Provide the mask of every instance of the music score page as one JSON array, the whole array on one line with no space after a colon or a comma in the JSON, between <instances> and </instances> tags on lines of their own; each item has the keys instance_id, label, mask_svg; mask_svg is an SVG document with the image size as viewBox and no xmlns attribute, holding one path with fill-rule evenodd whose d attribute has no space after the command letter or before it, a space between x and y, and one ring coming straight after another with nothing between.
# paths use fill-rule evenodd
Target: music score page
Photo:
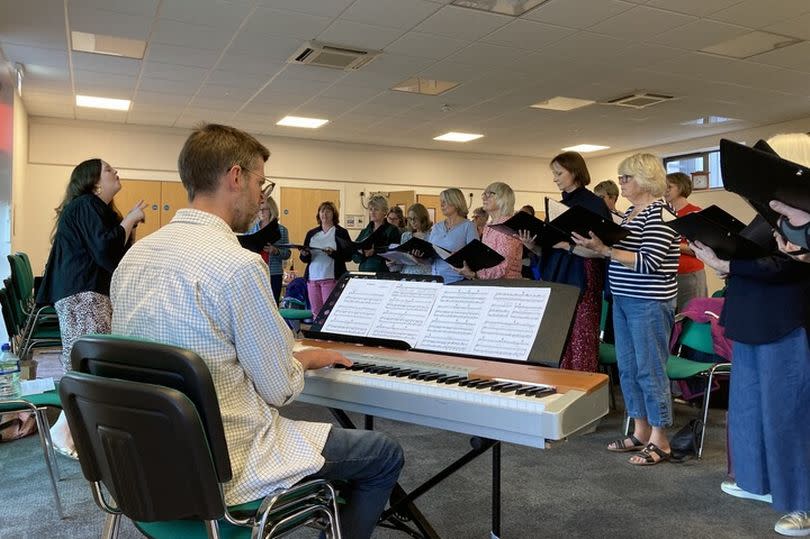
<instances>
[{"instance_id":1,"label":"music score page","mask_svg":"<svg viewBox=\"0 0 810 539\"><path fill-rule=\"evenodd\" d=\"M550 289L538 287L450 286L432 282L365 279L350 279L323 326L321 332L406 341L412 348L427 351L527 361L549 300Z\"/></svg>"}]
</instances>

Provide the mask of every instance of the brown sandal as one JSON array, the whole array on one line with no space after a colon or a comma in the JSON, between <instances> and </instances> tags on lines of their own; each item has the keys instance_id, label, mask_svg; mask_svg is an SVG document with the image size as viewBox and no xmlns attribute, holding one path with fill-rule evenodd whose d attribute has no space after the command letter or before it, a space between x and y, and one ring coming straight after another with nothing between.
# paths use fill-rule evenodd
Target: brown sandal
<instances>
[{"instance_id":1,"label":"brown sandal","mask_svg":"<svg viewBox=\"0 0 810 539\"><path fill-rule=\"evenodd\" d=\"M639 440L634 435L630 435L627 437L618 439L611 442L607 445L607 450L613 452L624 452L637 451L644 448L645 444ZM632 446L627 446L625 442L629 440L631 442Z\"/></svg>"},{"instance_id":2,"label":"brown sandal","mask_svg":"<svg viewBox=\"0 0 810 539\"><path fill-rule=\"evenodd\" d=\"M643 458L644 462L634 462L631 460L627 461L632 465L639 466L651 466L670 460L672 454L663 451L658 446L651 442L650 442L635 456L639 456ZM657 459L652 455L658 455Z\"/></svg>"}]
</instances>

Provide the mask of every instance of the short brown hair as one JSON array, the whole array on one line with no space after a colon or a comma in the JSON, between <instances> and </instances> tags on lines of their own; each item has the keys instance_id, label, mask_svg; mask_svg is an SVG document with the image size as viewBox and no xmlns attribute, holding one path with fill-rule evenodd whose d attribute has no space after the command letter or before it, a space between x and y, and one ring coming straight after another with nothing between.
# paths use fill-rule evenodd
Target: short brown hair
<instances>
[{"instance_id":1,"label":"short brown hair","mask_svg":"<svg viewBox=\"0 0 810 539\"><path fill-rule=\"evenodd\" d=\"M254 159L260 155L265 163L270 157L270 151L255 138L247 133L232 127L218 124L202 124L193 131L186 141L178 157L178 169L183 184L188 194L189 201L193 201L198 193L214 193L217 189L221 176L234 165L238 165L247 171Z\"/></svg>"},{"instance_id":2,"label":"short brown hair","mask_svg":"<svg viewBox=\"0 0 810 539\"><path fill-rule=\"evenodd\" d=\"M570 151L561 153L556 156L549 162L549 166L553 165L555 162L560 166L572 174L575 182L579 186L587 186L591 180L584 158L577 152Z\"/></svg>"},{"instance_id":3,"label":"short brown hair","mask_svg":"<svg viewBox=\"0 0 810 539\"><path fill-rule=\"evenodd\" d=\"M593 187L593 192L599 196L605 196L612 199L618 199L619 195L619 189L615 182L611 180L604 180Z\"/></svg>"},{"instance_id":4,"label":"short brown hair","mask_svg":"<svg viewBox=\"0 0 810 539\"><path fill-rule=\"evenodd\" d=\"M410 206L407 211L408 213L413 212L415 216L415 221L414 225L418 231L427 231L431 228L432 224L428 210L422 203L415 203Z\"/></svg>"},{"instance_id":5,"label":"short brown hair","mask_svg":"<svg viewBox=\"0 0 810 539\"><path fill-rule=\"evenodd\" d=\"M333 214L332 225L336 227L339 223L339 212L336 206L333 202L329 201L325 201L320 204L317 211L316 216L316 220L319 225L323 225L320 218L320 211L323 209L330 209Z\"/></svg>"},{"instance_id":6,"label":"short brown hair","mask_svg":"<svg viewBox=\"0 0 810 539\"><path fill-rule=\"evenodd\" d=\"M691 194L693 187L691 177L683 172L675 172L666 175L666 182L677 187L680 197L687 198Z\"/></svg>"}]
</instances>

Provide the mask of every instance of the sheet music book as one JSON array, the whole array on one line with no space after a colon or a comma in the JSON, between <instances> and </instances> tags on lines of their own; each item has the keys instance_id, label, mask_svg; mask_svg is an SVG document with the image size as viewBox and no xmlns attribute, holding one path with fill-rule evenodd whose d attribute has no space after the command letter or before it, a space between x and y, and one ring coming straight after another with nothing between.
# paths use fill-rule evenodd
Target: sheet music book
<instances>
[{"instance_id":1,"label":"sheet music book","mask_svg":"<svg viewBox=\"0 0 810 539\"><path fill-rule=\"evenodd\" d=\"M810 169L777 156L767 144L761 141L753 148L725 139L720 140L720 155L724 186L727 190L738 194L747 200L749 204L776 229L780 215L769 207L768 203L772 200L778 200L797 208L810 212Z\"/></svg>"},{"instance_id":2,"label":"sheet music book","mask_svg":"<svg viewBox=\"0 0 810 539\"><path fill-rule=\"evenodd\" d=\"M603 217L581 206L570 207L560 202L546 198L546 212L550 220L546 225L546 230L541 239L545 245L553 245L561 241L571 241L573 232L588 238L591 230L606 246L614 245L626 237L630 232L615 222L612 217Z\"/></svg>"},{"instance_id":3,"label":"sheet music book","mask_svg":"<svg viewBox=\"0 0 810 539\"><path fill-rule=\"evenodd\" d=\"M305 337L408 350L414 350L518 363L525 363L558 367L569 334L580 292L577 287L555 283L517 280L465 281L443 286L440 277L386 273L374 274L350 273L341 278L311 327L304 331Z\"/></svg>"},{"instance_id":4,"label":"sheet music book","mask_svg":"<svg viewBox=\"0 0 810 539\"><path fill-rule=\"evenodd\" d=\"M322 251L323 249L316 247L306 246L302 244L288 243L279 243L275 244L275 246L280 248L295 249L301 250L306 249L312 251Z\"/></svg>"},{"instance_id":5,"label":"sheet music book","mask_svg":"<svg viewBox=\"0 0 810 539\"><path fill-rule=\"evenodd\" d=\"M379 253L379 256L397 263L407 265L420 265L429 267L433 264L429 258L422 258L413 256L412 254L394 249L383 253Z\"/></svg>"},{"instance_id":6,"label":"sheet music book","mask_svg":"<svg viewBox=\"0 0 810 539\"><path fill-rule=\"evenodd\" d=\"M478 271L482 269L493 267L502 262L505 258L494 250L477 239L475 239L460 249L452 253L435 245L434 249L441 258L450 265L456 268L462 268L465 262L472 271Z\"/></svg>"},{"instance_id":7,"label":"sheet music book","mask_svg":"<svg viewBox=\"0 0 810 539\"><path fill-rule=\"evenodd\" d=\"M383 234L385 226L380 226L370 234L361 240L354 242L354 247L357 249L367 250L373 247L377 250L381 250L388 247Z\"/></svg>"},{"instance_id":8,"label":"sheet music book","mask_svg":"<svg viewBox=\"0 0 810 539\"><path fill-rule=\"evenodd\" d=\"M724 260L739 259L754 259L769 255L768 250L740 234L745 228L744 224L717 206L713 205L699 212L694 212L670 221L669 226L691 241L699 241L713 249L720 259Z\"/></svg>"},{"instance_id":9,"label":"sheet music book","mask_svg":"<svg viewBox=\"0 0 810 539\"><path fill-rule=\"evenodd\" d=\"M273 244L281 238L278 220L274 219L267 225L256 232L251 234L247 234L237 235L240 244L245 248L257 253L261 252L266 244Z\"/></svg>"},{"instance_id":10,"label":"sheet music book","mask_svg":"<svg viewBox=\"0 0 810 539\"><path fill-rule=\"evenodd\" d=\"M529 231L530 235L540 238L546 226L545 222L523 211L520 211L502 223L489 225L489 227L502 233L509 235L516 235L519 231L524 230Z\"/></svg>"}]
</instances>

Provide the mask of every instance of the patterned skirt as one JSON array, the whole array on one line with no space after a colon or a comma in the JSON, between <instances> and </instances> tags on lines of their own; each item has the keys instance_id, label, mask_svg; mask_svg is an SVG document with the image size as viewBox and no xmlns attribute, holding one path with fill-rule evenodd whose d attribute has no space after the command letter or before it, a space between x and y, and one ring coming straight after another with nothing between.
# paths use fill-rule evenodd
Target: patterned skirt
<instances>
[{"instance_id":1,"label":"patterned skirt","mask_svg":"<svg viewBox=\"0 0 810 539\"><path fill-rule=\"evenodd\" d=\"M599 341L599 324L601 313L602 294L604 283L604 264L599 259L585 259L585 271L586 283L577 304L573 326L560 363L560 368L591 372L596 372L598 365Z\"/></svg>"},{"instance_id":2,"label":"patterned skirt","mask_svg":"<svg viewBox=\"0 0 810 539\"><path fill-rule=\"evenodd\" d=\"M81 337L88 334L107 334L111 333L112 307L110 298L105 295L88 291L66 297L56 302L55 307L59 321L63 347L60 359L65 372L72 371L70 356L74 343Z\"/></svg>"}]
</instances>

